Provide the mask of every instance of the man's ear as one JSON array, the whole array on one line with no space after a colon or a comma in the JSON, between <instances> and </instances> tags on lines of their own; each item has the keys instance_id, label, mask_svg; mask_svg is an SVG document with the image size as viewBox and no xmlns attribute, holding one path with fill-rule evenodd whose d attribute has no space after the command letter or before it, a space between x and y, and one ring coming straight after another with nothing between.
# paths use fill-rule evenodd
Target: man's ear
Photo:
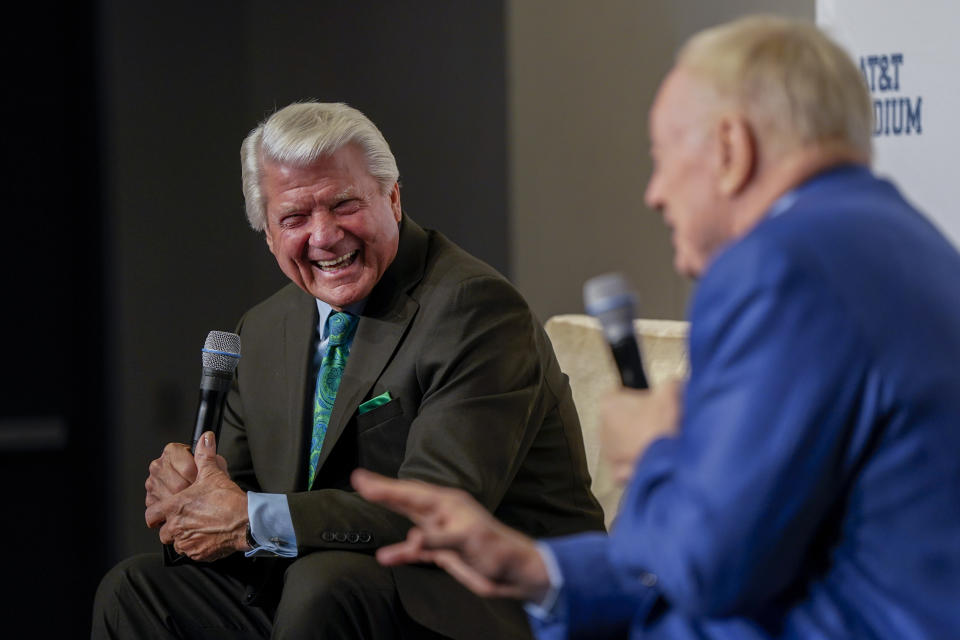
<instances>
[{"instance_id":1,"label":"man's ear","mask_svg":"<svg viewBox=\"0 0 960 640\"><path fill-rule=\"evenodd\" d=\"M389 197L395 221L399 223L402 217L402 211L399 182L395 182L391 190Z\"/></svg>"},{"instance_id":2,"label":"man's ear","mask_svg":"<svg viewBox=\"0 0 960 640\"><path fill-rule=\"evenodd\" d=\"M720 149L720 169L719 190L723 196L734 196L740 193L747 185L755 172L758 159L755 135L749 122L741 114L731 114L718 119L718 137Z\"/></svg>"}]
</instances>

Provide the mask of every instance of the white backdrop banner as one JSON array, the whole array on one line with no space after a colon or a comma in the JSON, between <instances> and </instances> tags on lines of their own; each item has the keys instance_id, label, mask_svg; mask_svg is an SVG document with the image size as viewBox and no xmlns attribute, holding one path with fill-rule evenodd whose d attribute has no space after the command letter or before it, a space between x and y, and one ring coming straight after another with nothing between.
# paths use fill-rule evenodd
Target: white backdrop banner
<instances>
[{"instance_id":1,"label":"white backdrop banner","mask_svg":"<svg viewBox=\"0 0 960 640\"><path fill-rule=\"evenodd\" d=\"M957 159L960 146L960 86L955 67L960 64L960 40L956 37L960 22L960 3L956 0L816 0L817 23L846 49L860 68L872 96L874 116L874 165L877 173L894 181L906 196L944 231L956 244L960 246L960 167Z\"/></svg>"}]
</instances>

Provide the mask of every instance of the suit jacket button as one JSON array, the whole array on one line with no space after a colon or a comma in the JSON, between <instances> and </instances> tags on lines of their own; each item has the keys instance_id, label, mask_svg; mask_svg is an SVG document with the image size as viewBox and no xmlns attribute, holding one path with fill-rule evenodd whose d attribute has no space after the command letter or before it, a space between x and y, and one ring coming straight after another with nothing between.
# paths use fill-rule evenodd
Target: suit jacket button
<instances>
[{"instance_id":1,"label":"suit jacket button","mask_svg":"<svg viewBox=\"0 0 960 640\"><path fill-rule=\"evenodd\" d=\"M343 532L336 532L335 537L336 542L346 542L347 537L345 533Z\"/></svg>"},{"instance_id":2,"label":"suit jacket button","mask_svg":"<svg viewBox=\"0 0 960 640\"><path fill-rule=\"evenodd\" d=\"M370 533L365 531L364 532L360 532L359 537L359 541L363 543L367 543L371 541L372 537Z\"/></svg>"},{"instance_id":3,"label":"suit jacket button","mask_svg":"<svg viewBox=\"0 0 960 640\"><path fill-rule=\"evenodd\" d=\"M359 542L360 537L358 533L354 532L349 532L347 535L347 540L351 543L355 543Z\"/></svg>"},{"instance_id":4,"label":"suit jacket button","mask_svg":"<svg viewBox=\"0 0 960 640\"><path fill-rule=\"evenodd\" d=\"M325 542L330 542L334 541L335 537L333 533L334 532L327 531L323 531L321 535L321 539Z\"/></svg>"}]
</instances>

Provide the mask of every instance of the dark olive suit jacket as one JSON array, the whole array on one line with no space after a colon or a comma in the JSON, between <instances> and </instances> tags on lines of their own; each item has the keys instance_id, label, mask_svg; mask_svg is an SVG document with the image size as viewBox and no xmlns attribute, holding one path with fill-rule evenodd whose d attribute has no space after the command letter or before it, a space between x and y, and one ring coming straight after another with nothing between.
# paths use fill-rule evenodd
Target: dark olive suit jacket
<instances>
[{"instance_id":1,"label":"dark olive suit jacket","mask_svg":"<svg viewBox=\"0 0 960 640\"><path fill-rule=\"evenodd\" d=\"M404 538L410 521L359 498L349 487L349 472L359 466L394 477L409 478L465 489L507 524L537 538L602 528L602 512L592 496L579 423L565 375L561 373L545 332L520 295L502 276L440 235L403 218L398 255L366 301L331 415L312 492L307 490L308 452L311 438L313 382L311 353L315 345L318 317L315 300L292 283L247 313L240 324L243 353L227 408L219 448L228 461L232 476L244 489L287 494L300 555L334 548L366 553ZM517 603L476 598L437 568L412 566L392 569L403 606L417 622L452 637L504 637L527 635L526 621ZM360 403L389 391L391 402L359 415Z\"/></svg>"}]
</instances>

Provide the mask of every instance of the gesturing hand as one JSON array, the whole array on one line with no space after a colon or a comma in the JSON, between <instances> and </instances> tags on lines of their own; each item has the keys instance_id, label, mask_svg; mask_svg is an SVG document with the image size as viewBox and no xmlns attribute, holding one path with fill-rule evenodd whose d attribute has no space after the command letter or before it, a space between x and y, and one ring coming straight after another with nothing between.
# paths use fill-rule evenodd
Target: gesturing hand
<instances>
[{"instance_id":1,"label":"gesturing hand","mask_svg":"<svg viewBox=\"0 0 960 640\"><path fill-rule=\"evenodd\" d=\"M377 550L377 559L384 565L424 562L435 563L477 594L486 597L506 597L540 602L549 587L549 577L533 540L501 523L464 491L440 487L421 482L388 478L359 468L351 477L354 488L367 500L381 504L409 518L416 525L409 532L406 540Z\"/></svg>"},{"instance_id":2,"label":"gesturing hand","mask_svg":"<svg viewBox=\"0 0 960 640\"><path fill-rule=\"evenodd\" d=\"M171 544L177 552L199 561L213 561L236 551L247 549L245 534L247 522L247 497L245 492L228 477L224 459L216 455L216 444L213 432L208 432L198 441L193 459L196 470L195 480L187 486L158 500L147 507L145 515L148 527L160 526L159 535L162 543Z\"/></svg>"}]
</instances>

